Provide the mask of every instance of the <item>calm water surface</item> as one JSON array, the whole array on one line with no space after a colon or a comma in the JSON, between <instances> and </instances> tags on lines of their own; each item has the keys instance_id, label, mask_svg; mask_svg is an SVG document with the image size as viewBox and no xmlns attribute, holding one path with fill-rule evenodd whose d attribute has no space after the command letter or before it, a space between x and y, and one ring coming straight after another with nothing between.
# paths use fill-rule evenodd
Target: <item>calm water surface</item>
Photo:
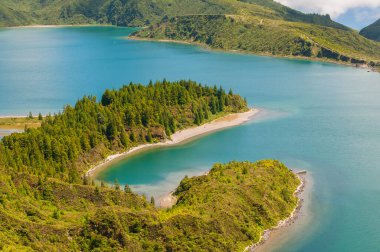
<instances>
[{"instance_id":1,"label":"calm water surface","mask_svg":"<svg viewBox=\"0 0 380 252\"><path fill-rule=\"evenodd\" d=\"M307 169L312 175L314 182L311 201L312 221L309 225L290 235L276 250L281 251L379 251L380 227L380 74L342 66L321 63L215 52L207 51L197 47L176 44L130 41L123 39L132 29L105 27L81 28L29 29L0 29L0 115L26 115L29 111L46 113L59 111L65 103L74 104L76 100L86 94L101 95L105 88L117 88L130 81L146 83L150 80L166 78L172 80L189 78L208 84L220 84L224 87L233 89L247 98L250 104L261 107L264 111L256 121L197 139L181 146L153 150L134 156L115 165L100 174L99 178L109 182L117 178L121 184L130 183L137 192L158 196L175 187L183 176L200 174L209 169L213 163L234 160L255 160L268 158L279 159L292 168Z\"/></svg>"}]
</instances>

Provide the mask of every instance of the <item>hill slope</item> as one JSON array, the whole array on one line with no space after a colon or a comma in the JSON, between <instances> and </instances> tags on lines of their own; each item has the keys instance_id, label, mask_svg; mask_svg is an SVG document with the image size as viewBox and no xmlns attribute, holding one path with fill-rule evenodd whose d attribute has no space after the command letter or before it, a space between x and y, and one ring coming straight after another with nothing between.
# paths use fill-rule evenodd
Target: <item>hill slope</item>
<instances>
[{"instance_id":1,"label":"hill slope","mask_svg":"<svg viewBox=\"0 0 380 252\"><path fill-rule=\"evenodd\" d=\"M267 55L293 56L328 60L350 64L367 64L374 66L380 62L380 43L369 40L361 36L355 31L348 29L342 29L324 26L298 22L293 22L280 19L263 18L259 16L247 15L193 15L191 16L183 16L163 19L160 23L139 31L133 34L134 37L161 40L175 40L199 43L216 49L233 50L249 52Z\"/></svg>"},{"instance_id":2,"label":"hill slope","mask_svg":"<svg viewBox=\"0 0 380 252\"><path fill-rule=\"evenodd\" d=\"M135 35L141 38L182 40L200 43L219 49L248 51L254 53L285 56L292 56L331 60L349 64L367 64L373 67L380 66L380 44L369 40L361 36L355 31L331 20L328 15L305 14L282 5L271 0L129 0L73 0L69 1L59 0L20 0L16 2L9 0L3 0L0 9L0 26L39 24L111 24L123 26L130 26L151 27Z\"/></svg>"},{"instance_id":3,"label":"hill slope","mask_svg":"<svg viewBox=\"0 0 380 252\"><path fill-rule=\"evenodd\" d=\"M6 26L10 26L34 24L57 24L104 23L127 26L141 26L158 22L165 16L172 17L176 16L200 14L250 14L258 16L276 19L280 18L292 21L296 21L323 25L343 29L348 29L348 28L331 20L328 16L323 16L311 14L307 15L281 5L271 0L165 0L73 0L69 1L59 0L18 0L17 2L10 0L3 0L0 9L0 25Z\"/></svg>"},{"instance_id":4,"label":"hill slope","mask_svg":"<svg viewBox=\"0 0 380 252\"><path fill-rule=\"evenodd\" d=\"M241 251L247 246L258 241L263 231L276 225L278 221L289 216L297 204L297 198L293 194L300 182L295 175L282 164L276 161L261 161L256 163L242 162L234 162L227 164L216 164L208 175L192 178L185 178L175 192L178 202L169 210L157 210L142 197L130 192L128 186L124 192L117 187L109 188L102 186L70 184L51 178L40 178L22 173L10 173L0 166L0 250L5 251L210 251Z\"/></svg>"},{"instance_id":5,"label":"hill slope","mask_svg":"<svg viewBox=\"0 0 380 252\"><path fill-rule=\"evenodd\" d=\"M380 19L374 23L364 28L360 31L360 34L365 37L372 40L379 41L380 43Z\"/></svg>"}]
</instances>

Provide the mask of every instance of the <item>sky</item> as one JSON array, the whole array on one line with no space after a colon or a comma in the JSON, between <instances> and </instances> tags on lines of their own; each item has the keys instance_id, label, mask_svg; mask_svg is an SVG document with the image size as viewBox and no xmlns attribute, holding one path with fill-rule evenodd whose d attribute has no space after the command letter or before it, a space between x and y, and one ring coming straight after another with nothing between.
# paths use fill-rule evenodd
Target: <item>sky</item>
<instances>
[{"instance_id":1,"label":"sky","mask_svg":"<svg viewBox=\"0 0 380 252\"><path fill-rule=\"evenodd\" d=\"M380 0L274 0L282 4L307 13L329 14L333 20L337 21L355 29L360 29L374 22L380 18Z\"/></svg>"}]
</instances>

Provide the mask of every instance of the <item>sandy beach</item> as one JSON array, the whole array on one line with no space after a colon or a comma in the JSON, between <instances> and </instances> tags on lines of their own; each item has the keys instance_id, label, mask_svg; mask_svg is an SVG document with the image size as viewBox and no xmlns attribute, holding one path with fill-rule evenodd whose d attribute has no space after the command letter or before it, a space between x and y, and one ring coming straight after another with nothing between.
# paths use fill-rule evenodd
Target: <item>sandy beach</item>
<instances>
[{"instance_id":1,"label":"sandy beach","mask_svg":"<svg viewBox=\"0 0 380 252\"><path fill-rule=\"evenodd\" d=\"M157 207L165 209L170 208L177 203L177 199L174 195L174 191L172 191L164 195L157 198ZM202 176L206 176L208 175L210 171L207 171L199 175L193 176L195 177Z\"/></svg>"},{"instance_id":2,"label":"sandy beach","mask_svg":"<svg viewBox=\"0 0 380 252\"><path fill-rule=\"evenodd\" d=\"M149 144L145 144L134 147L125 152L121 153L117 153L109 156L97 165L88 170L86 174L88 176L93 176L97 172L103 168L107 167L110 163L124 158L135 153L148 149L158 147L169 146L184 143L189 140L206 134L227 128L235 126L240 125L252 119L256 115L261 111L255 108L253 108L246 112L234 114L230 114L203 125L178 131L171 136L171 138L164 142L155 143Z\"/></svg>"}]
</instances>

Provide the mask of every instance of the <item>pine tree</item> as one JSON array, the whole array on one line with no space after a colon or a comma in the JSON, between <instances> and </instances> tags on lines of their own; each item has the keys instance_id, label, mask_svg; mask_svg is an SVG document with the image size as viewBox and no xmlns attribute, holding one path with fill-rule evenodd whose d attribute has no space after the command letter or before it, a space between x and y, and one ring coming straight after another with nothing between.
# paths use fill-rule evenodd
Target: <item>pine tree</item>
<instances>
[{"instance_id":1,"label":"pine tree","mask_svg":"<svg viewBox=\"0 0 380 252\"><path fill-rule=\"evenodd\" d=\"M149 130L146 136L146 141L150 143L152 142L152 136L150 131Z\"/></svg>"},{"instance_id":2,"label":"pine tree","mask_svg":"<svg viewBox=\"0 0 380 252\"><path fill-rule=\"evenodd\" d=\"M127 193L131 193L132 192L131 189L128 184L125 184L124 188L124 192Z\"/></svg>"},{"instance_id":3,"label":"pine tree","mask_svg":"<svg viewBox=\"0 0 380 252\"><path fill-rule=\"evenodd\" d=\"M152 195L150 203L154 206L155 204L155 199Z\"/></svg>"},{"instance_id":4,"label":"pine tree","mask_svg":"<svg viewBox=\"0 0 380 252\"><path fill-rule=\"evenodd\" d=\"M120 140L122 145L126 148L128 147L129 140L127 135L125 131L123 129L120 134Z\"/></svg>"},{"instance_id":5,"label":"pine tree","mask_svg":"<svg viewBox=\"0 0 380 252\"><path fill-rule=\"evenodd\" d=\"M116 191L119 191L120 189L120 185L117 179L115 179L114 182L114 187Z\"/></svg>"},{"instance_id":6,"label":"pine tree","mask_svg":"<svg viewBox=\"0 0 380 252\"><path fill-rule=\"evenodd\" d=\"M211 109L211 112L212 114L216 114L218 111L216 100L217 99L213 96L211 99L211 107L210 105Z\"/></svg>"}]
</instances>

